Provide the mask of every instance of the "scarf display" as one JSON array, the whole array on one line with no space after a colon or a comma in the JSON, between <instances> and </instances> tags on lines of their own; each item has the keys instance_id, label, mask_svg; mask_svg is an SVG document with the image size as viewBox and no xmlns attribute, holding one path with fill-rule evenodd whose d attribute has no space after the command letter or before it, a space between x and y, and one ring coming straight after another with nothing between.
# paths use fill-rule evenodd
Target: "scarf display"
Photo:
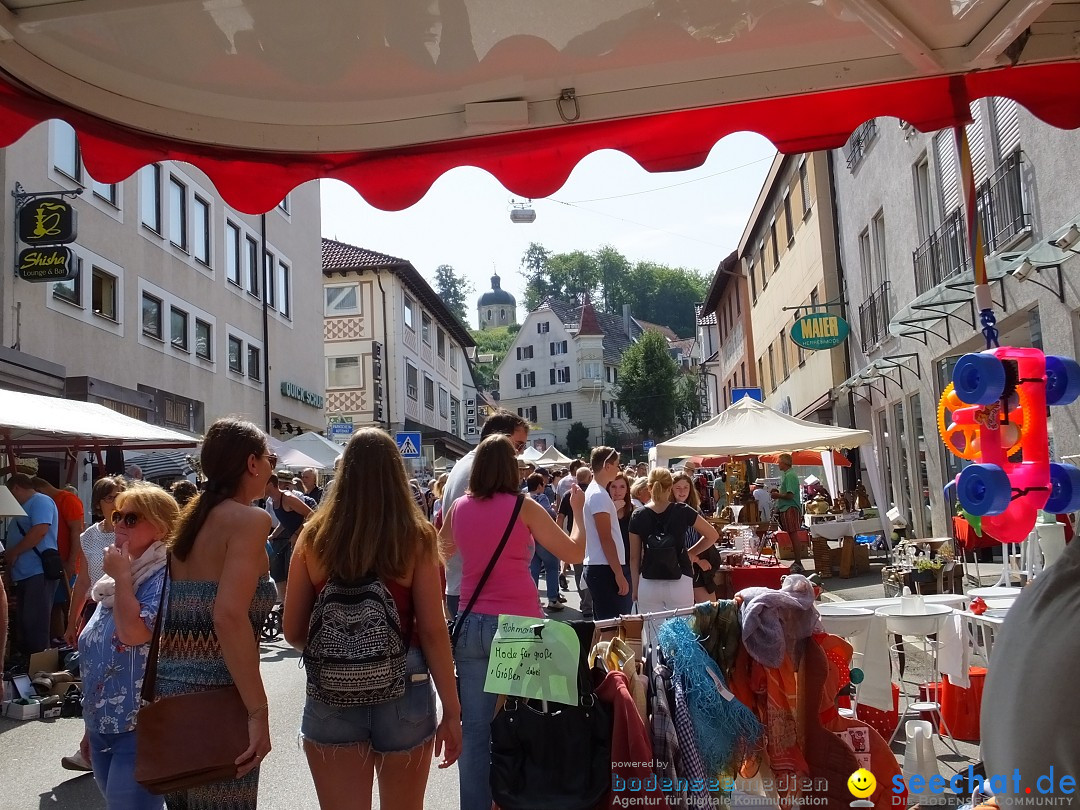
<instances>
[{"instance_id":1,"label":"scarf display","mask_svg":"<svg viewBox=\"0 0 1080 810\"><path fill-rule=\"evenodd\" d=\"M814 606L815 596L813 585L805 576L793 574L785 577L780 590L758 587L744 589L736 595L744 599L740 615L743 646L755 660L767 667L778 668L786 656L796 658L796 643L811 636L820 623Z\"/></svg>"},{"instance_id":2,"label":"scarf display","mask_svg":"<svg viewBox=\"0 0 1080 810\"><path fill-rule=\"evenodd\" d=\"M136 593L140 586L164 567L167 561L167 551L163 541L157 541L149 547L136 559L131 562L133 589ZM114 606L116 584L114 579L105 573L92 587L91 592L92 599L110 609Z\"/></svg>"}]
</instances>

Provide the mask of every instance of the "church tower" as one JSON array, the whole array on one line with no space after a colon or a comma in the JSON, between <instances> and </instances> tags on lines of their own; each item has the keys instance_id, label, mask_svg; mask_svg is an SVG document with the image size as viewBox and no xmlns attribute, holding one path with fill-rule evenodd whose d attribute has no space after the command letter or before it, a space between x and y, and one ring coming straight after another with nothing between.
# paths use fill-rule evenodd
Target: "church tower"
<instances>
[{"instance_id":1,"label":"church tower","mask_svg":"<svg viewBox=\"0 0 1080 810\"><path fill-rule=\"evenodd\" d=\"M495 274L491 278L492 289L479 297L478 302L478 318L480 331L508 326L517 324L516 311L516 300L513 295L502 289L499 275Z\"/></svg>"}]
</instances>

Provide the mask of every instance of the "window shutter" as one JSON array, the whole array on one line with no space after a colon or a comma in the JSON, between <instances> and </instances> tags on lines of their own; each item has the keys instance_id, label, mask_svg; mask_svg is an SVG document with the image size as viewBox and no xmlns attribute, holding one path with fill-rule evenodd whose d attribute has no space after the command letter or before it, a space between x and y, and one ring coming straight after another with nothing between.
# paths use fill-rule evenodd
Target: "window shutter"
<instances>
[{"instance_id":1,"label":"window shutter","mask_svg":"<svg viewBox=\"0 0 1080 810\"><path fill-rule=\"evenodd\" d=\"M529 372L529 383L530 387L536 387L536 377L535 372Z\"/></svg>"},{"instance_id":2,"label":"window shutter","mask_svg":"<svg viewBox=\"0 0 1080 810\"><path fill-rule=\"evenodd\" d=\"M572 403L568 402L566 405L566 419L572 419Z\"/></svg>"},{"instance_id":3,"label":"window shutter","mask_svg":"<svg viewBox=\"0 0 1080 810\"><path fill-rule=\"evenodd\" d=\"M519 345L517 348L516 346L516 356L517 360L521 360L522 358L522 349Z\"/></svg>"},{"instance_id":4,"label":"window shutter","mask_svg":"<svg viewBox=\"0 0 1080 810\"><path fill-rule=\"evenodd\" d=\"M997 145L996 161L1001 162L1020 146L1020 137L1017 102L1011 99L1003 97L994 97L993 102L993 114L995 126Z\"/></svg>"},{"instance_id":5,"label":"window shutter","mask_svg":"<svg viewBox=\"0 0 1080 810\"><path fill-rule=\"evenodd\" d=\"M549 346L549 354L553 356L555 353L555 343L550 341Z\"/></svg>"},{"instance_id":6,"label":"window shutter","mask_svg":"<svg viewBox=\"0 0 1080 810\"><path fill-rule=\"evenodd\" d=\"M553 368L549 370L550 372L550 384L555 386L556 382L556 370Z\"/></svg>"},{"instance_id":7,"label":"window shutter","mask_svg":"<svg viewBox=\"0 0 1080 810\"><path fill-rule=\"evenodd\" d=\"M958 172L958 160L956 152L954 137L951 130L945 130L935 135L934 140L936 159L936 167L940 197L942 205L941 216L941 221L945 220L950 214L960 206L960 192Z\"/></svg>"},{"instance_id":8,"label":"window shutter","mask_svg":"<svg viewBox=\"0 0 1080 810\"><path fill-rule=\"evenodd\" d=\"M522 376L519 372L516 376L516 388L520 390L522 387Z\"/></svg>"},{"instance_id":9,"label":"window shutter","mask_svg":"<svg viewBox=\"0 0 1080 810\"><path fill-rule=\"evenodd\" d=\"M551 417L553 421L558 421L558 408L557 404L553 403L551 405Z\"/></svg>"},{"instance_id":10,"label":"window shutter","mask_svg":"<svg viewBox=\"0 0 1080 810\"><path fill-rule=\"evenodd\" d=\"M988 173L986 144L985 107L982 99L971 103L970 110L974 121L966 127L966 130L973 169L974 181L977 186L987 179Z\"/></svg>"}]
</instances>

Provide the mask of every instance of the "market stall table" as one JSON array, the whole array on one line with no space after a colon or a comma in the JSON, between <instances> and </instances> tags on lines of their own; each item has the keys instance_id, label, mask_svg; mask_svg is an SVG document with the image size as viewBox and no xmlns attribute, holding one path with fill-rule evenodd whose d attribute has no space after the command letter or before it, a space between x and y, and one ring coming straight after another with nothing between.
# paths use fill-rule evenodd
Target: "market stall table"
<instances>
[{"instance_id":1,"label":"market stall table","mask_svg":"<svg viewBox=\"0 0 1080 810\"><path fill-rule=\"evenodd\" d=\"M733 591L737 592L743 589L753 587L764 587L774 589L780 589L783 577L790 573L790 565L781 562L775 565L745 565L731 568L731 579Z\"/></svg>"},{"instance_id":2,"label":"market stall table","mask_svg":"<svg viewBox=\"0 0 1080 810\"><path fill-rule=\"evenodd\" d=\"M809 530L813 539L815 566L823 577L831 576L833 554L828 555L829 564L827 570L820 570L825 568L825 553L829 541L839 542L838 569L841 578L848 578L858 573L860 567L857 562L855 536L863 534L884 534L881 518L856 520L837 520L812 524ZM868 557L863 570L869 570ZM886 543L889 544L888 536L885 535Z\"/></svg>"}]
</instances>

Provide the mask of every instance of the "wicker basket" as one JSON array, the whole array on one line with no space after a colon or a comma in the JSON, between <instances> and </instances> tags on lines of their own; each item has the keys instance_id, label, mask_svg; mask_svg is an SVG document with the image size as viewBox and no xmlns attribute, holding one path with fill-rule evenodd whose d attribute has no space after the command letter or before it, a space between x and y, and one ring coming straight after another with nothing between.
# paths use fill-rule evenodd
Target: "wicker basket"
<instances>
[{"instance_id":1,"label":"wicker basket","mask_svg":"<svg viewBox=\"0 0 1080 810\"><path fill-rule=\"evenodd\" d=\"M824 538L815 537L811 540L815 571L822 580L833 577L832 568L832 555L828 540Z\"/></svg>"}]
</instances>

